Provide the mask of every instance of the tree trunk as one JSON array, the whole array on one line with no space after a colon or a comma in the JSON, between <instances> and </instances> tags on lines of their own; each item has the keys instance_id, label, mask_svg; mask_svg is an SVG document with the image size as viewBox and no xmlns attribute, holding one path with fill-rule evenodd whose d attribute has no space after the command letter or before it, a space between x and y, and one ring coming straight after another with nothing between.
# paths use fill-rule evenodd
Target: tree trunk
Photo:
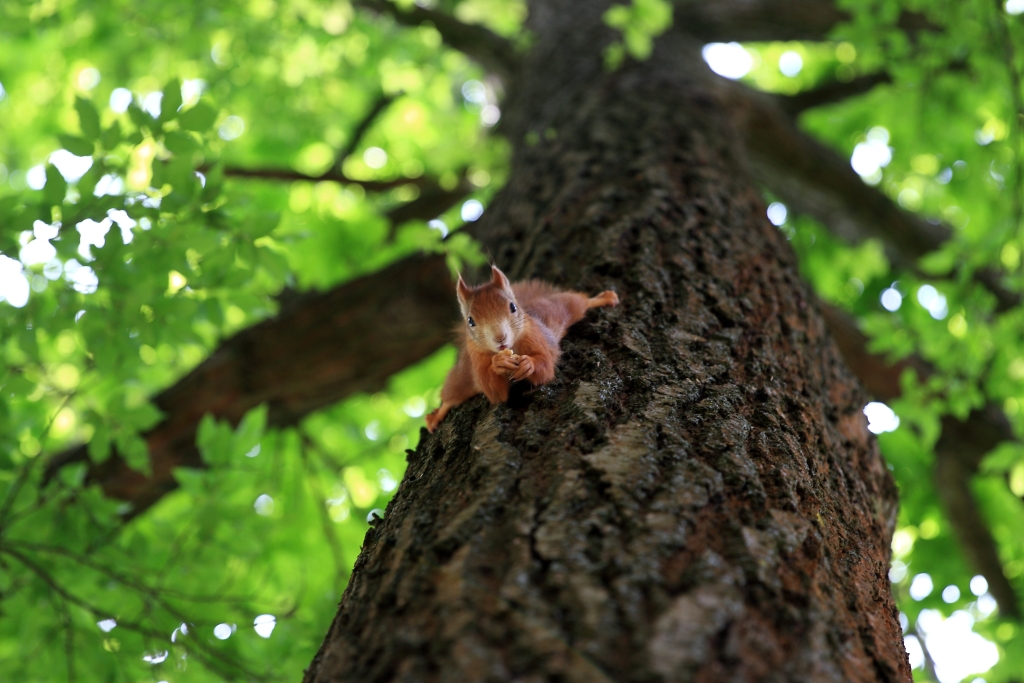
<instances>
[{"instance_id":1,"label":"tree trunk","mask_svg":"<svg viewBox=\"0 0 1024 683\"><path fill-rule=\"evenodd\" d=\"M614 37L600 22L604 3L540 0L531 4L532 46L504 111L505 130L515 147L511 178L479 226L481 237L512 278L538 277L593 293L614 287L624 301L619 308L593 311L567 335L555 381L493 408L481 396L452 411L436 434L422 439L384 519L370 529L334 622L305 677L306 682L463 681L909 681L911 676L887 576L897 492L862 418L863 393L843 364L806 290L786 240L766 219L763 203L750 181L725 101L695 46L676 33L660 39L651 60L608 74L601 69L600 49Z\"/></svg>"}]
</instances>

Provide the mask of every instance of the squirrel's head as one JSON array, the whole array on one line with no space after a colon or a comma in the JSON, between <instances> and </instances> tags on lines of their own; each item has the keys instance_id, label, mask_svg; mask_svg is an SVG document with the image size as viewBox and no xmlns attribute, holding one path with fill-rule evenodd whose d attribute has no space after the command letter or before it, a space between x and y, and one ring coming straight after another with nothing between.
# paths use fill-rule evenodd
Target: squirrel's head
<instances>
[{"instance_id":1,"label":"squirrel's head","mask_svg":"<svg viewBox=\"0 0 1024 683\"><path fill-rule=\"evenodd\" d=\"M457 285L457 294L468 336L476 345L496 353L505 349L512 348L522 329L525 321L524 313L520 310L508 279L502 271L493 265L491 282L474 287L468 287L460 275Z\"/></svg>"}]
</instances>

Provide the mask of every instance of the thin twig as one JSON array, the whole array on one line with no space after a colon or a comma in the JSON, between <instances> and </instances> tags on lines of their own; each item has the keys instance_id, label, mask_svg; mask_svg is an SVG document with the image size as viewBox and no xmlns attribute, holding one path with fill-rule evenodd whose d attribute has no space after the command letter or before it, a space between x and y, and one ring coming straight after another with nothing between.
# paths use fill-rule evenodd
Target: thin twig
<instances>
[{"instance_id":1,"label":"thin twig","mask_svg":"<svg viewBox=\"0 0 1024 683\"><path fill-rule=\"evenodd\" d=\"M51 575L36 562L21 552L6 544L0 547L0 552L14 558L46 584L59 596L89 612L94 616L108 617L113 611L101 609L68 591ZM195 648L187 648L207 667L222 674L229 673L231 668L242 672L248 676L257 680L268 680L267 676L255 672L224 654L207 646L200 639L196 638L191 640ZM162 641L166 640L165 634L135 621L118 618L118 626L142 635ZM230 668L227 672L217 666L213 660L217 660ZM192 621L183 618L183 622Z\"/></svg>"},{"instance_id":2,"label":"thin twig","mask_svg":"<svg viewBox=\"0 0 1024 683\"><path fill-rule=\"evenodd\" d=\"M396 99L404 94L403 90L391 95L381 95L371 108L353 130L347 143L338 153L334 169L339 173L343 173L342 164L357 148L365 134L380 114Z\"/></svg>"},{"instance_id":3,"label":"thin twig","mask_svg":"<svg viewBox=\"0 0 1024 683\"><path fill-rule=\"evenodd\" d=\"M162 594L176 599L194 602L203 602L248 603L250 599L243 597L224 597L224 588L211 595L194 595L162 587L150 586L132 576L123 574L85 556L58 546L7 539L3 545L18 547L35 552L57 554L95 571L117 582L130 587L142 594L152 597L175 618L186 621L185 615L178 613L158 596Z\"/></svg>"},{"instance_id":4,"label":"thin twig","mask_svg":"<svg viewBox=\"0 0 1024 683\"><path fill-rule=\"evenodd\" d=\"M474 188L466 179L463 171L460 175L459 181L453 189L447 190L440 187L426 188L418 198L389 210L385 215L390 224L387 241L392 242L397 235L398 228L406 222L413 220L430 220L436 218L471 193Z\"/></svg>"},{"instance_id":5,"label":"thin twig","mask_svg":"<svg viewBox=\"0 0 1024 683\"><path fill-rule=\"evenodd\" d=\"M511 42L480 25L462 23L452 16L440 11L412 5L407 8L401 8L387 0L356 0L353 4L369 9L380 14L390 15L397 23L409 26L417 26L425 22L431 22L446 44L477 61L486 69L506 79L510 79L519 60L515 49Z\"/></svg>"},{"instance_id":6,"label":"thin twig","mask_svg":"<svg viewBox=\"0 0 1024 683\"><path fill-rule=\"evenodd\" d=\"M0 505L0 533L5 527L5 523L12 507L22 487L27 481L36 462L42 459L38 455L28 459L21 469L17 478L8 491L3 501ZM48 421L40 435L40 442L47 436L57 416L67 404L74 393L70 393L65 395L62 401Z\"/></svg>"},{"instance_id":7,"label":"thin twig","mask_svg":"<svg viewBox=\"0 0 1024 683\"><path fill-rule=\"evenodd\" d=\"M1014 120L1012 126L1012 147L1014 147L1014 159L1012 166L1014 177L1011 187L1011 213L1015 231L1020 241L1024 242L1024 167L1021 157L1024 152L1024 95L1022 91L1021 76L1016 64L1016 56L1013 42L1009 33L1008 18L1003 15L1003 0L996 0L995 5L994 29L996 34L996 40L1001 44L1010 82L1011 98L1014 108ZM1024 261L1020 267L1024 270Z\"/></svg>"},{"instance_id":8,"label":"thin twig","mask_svg":"<svg viewBox=\"0 0 1024 683\"><path fill-rule=\"evenodd\" d=\"M939 680L936 674L934 660L924 638L917 629L915 625L910 624L905 634L914 636L918 641L922 650L924 661L925 672L928 676L930 680L937 681Z\"/></svg>"},{"instance_id":9,"label":"thin twig","mask_svg":"<svg viewBox=\"0 0 1024 683\"><path fill-rule=\"evenodd\" d=\"M69 607L66 600L60 599L60 607L61 619L65 629L65 653L68 676L68 683L75 683L76 678L75 674L74 657L74 630L73 623Z\"/></svg>"},{"instance_id":10,"label":"thin twig","mask_svg":"<svg viewBox=\"0 0 1024 683\"><path fill-rule=\"evenodd\" d=\"M225 176L268 180L301 181L317 182L328 181L333 181L345 184L359 185L368 192L380 192L404 186L412 185L421 187L431 182L425 178L398 178L390 180L360 180L354 179L332 168L319 175L312 175L299 172L291 169L261 168L254 169L237 167L226 167L222 170ZM209 168L205 166L199 169L200 173Z\"/></svg>"},{"instance_id":11,"label":"thin twig","mask_svg":"<svg viewBox=\"0 0 1024 683\"><path fill-rule=\"evenodd\" d=\"M334 528L334 524L327 507L327 499L319 478L319 473L310 461L306 450L319 450L307 436L303 434L300 455L307 474L306 479L309 485L320 519L323 533L331 552L335 567L335 587L340 588L343 577L347 578L346 565L344 559L343 550Z\"/></svg>"}]
</instances>

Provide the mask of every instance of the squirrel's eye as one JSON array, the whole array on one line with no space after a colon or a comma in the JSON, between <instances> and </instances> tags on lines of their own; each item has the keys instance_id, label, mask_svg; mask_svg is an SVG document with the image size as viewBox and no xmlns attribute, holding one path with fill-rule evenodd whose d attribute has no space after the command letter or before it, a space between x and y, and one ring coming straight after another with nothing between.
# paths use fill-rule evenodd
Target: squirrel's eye
<instances>
[{"instance_id":1,"label":"squirrel's eye","mask_svg":"<svg viewBox=\"0 0 1024 683\"><path fill-rule=\"evenodd\" d=\"M475 327L475 322L473 318L472 317L468 317L468 323L470 327Z\"/></svg>"},{"instance_id":2,"label":"squirrel's eye","mask_svg":"<svg viewBox=\"0 0 1024 683\"><path fill-rule=\"evenodd\" d=\"M510 309L513 314L517 312L517 308L515 304L516 303L510 303Z\"/></svg>"}]
</instances>

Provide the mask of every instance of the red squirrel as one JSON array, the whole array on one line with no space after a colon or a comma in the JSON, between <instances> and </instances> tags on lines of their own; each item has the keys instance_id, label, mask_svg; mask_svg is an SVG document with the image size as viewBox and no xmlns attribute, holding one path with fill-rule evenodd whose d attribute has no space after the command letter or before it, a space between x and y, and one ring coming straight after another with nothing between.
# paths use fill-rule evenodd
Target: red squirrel
<instances>
[{"instance_id":1,"label":"red squirrel","mask_svg":"<svg viewBox=\"0 0 1024 683\"><path fill-rule=\"evenodd\" d=\"M593 297L574 291L561 290L543 281L533 280L512 284L499 268L493 265L491 282L471 288L459 276L456 291L465 324L459 327L460 351L455 365L448 375L441 391L442 406L425 416L427 427L432 434L452 408L482 392L492 404L506 402L512 382L527 379L535 386L552 381L560 352L559 343L569 327L583 318L589 308L619 305L619 296L609 289Z\"/></svg>"}]
</instances>

